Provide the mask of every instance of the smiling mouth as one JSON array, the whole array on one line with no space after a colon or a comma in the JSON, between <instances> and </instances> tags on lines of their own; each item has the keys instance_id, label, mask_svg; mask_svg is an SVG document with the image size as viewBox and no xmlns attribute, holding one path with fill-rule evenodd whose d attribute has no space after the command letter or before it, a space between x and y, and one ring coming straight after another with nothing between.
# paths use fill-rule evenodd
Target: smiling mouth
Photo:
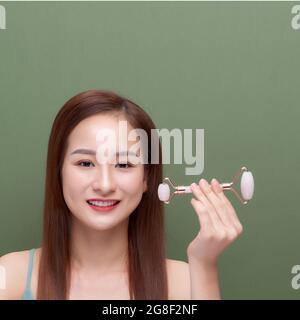
<instances>
[{"instance_id":1,"label":"smiling mouth","mask_svg":"<svg viewBox=\"0 0 300 320\"><path fill-rule=\"evenodd\" d=\"M86 202L91 206L99 208L112 208L116 206L120 203L120 201L110 202L101 202L103 203L97 202L91 202L87 200Z\"/></svg>"}]
</instances>

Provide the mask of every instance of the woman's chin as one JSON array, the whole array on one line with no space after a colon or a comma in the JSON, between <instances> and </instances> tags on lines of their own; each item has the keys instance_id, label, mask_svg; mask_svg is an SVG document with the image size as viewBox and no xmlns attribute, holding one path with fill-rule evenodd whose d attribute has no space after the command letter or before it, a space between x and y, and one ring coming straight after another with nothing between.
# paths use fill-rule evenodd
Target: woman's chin
<instances>
[{"instance_id":1,"label":"woman's chin","mask_svg":"<svg viewBox=\"0 0 300 320\"><path fill-rule=\"evenodd\" d=\"M128 217L122 217L124 218L114 215L116 216L100 216L94 217L96 216L89 217L88 221L85 218L83 222L83 220L80 220L89 228L96 231L104 231L112 229L119 227L128 220Z\"/></svg>"}]
</instances>

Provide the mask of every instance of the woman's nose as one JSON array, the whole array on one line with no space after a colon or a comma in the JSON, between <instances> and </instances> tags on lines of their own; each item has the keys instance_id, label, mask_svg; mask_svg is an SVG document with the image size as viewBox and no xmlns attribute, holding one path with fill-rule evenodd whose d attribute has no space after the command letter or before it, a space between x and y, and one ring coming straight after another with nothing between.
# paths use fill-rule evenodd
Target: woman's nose
<instances>
[{"instance_id":1,"label":"woman's nose","mask_svg":"<svg viewBox=\"0 0 300 320\"><path fill-rule=\"evenodd\" d=\"M113 175L108 165L102 165L97 172L95 177L94 178L93 186L95 190L98 190L103 193L109 193L115 190L116 184Z\"/></svg>"}]
</instances>

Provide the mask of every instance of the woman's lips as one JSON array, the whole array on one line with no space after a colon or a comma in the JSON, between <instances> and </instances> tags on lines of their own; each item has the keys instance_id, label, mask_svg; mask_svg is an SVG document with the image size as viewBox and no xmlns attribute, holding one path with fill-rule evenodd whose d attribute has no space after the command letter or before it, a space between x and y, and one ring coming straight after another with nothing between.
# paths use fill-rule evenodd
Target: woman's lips
<instances>
[{"instance_id":1,"label":"woman's lips","mask_svg":"<svg viewBox=\"0 0 300 320\"><path fill-rule=\"evenodd\" d=\"M87 202L88 205L94 210L98 212L105 212L110 211L116 208L120 202L121 201L119 201L114 204L114 205L102 207L93 205Z\"/></svg>"}]
</instances>

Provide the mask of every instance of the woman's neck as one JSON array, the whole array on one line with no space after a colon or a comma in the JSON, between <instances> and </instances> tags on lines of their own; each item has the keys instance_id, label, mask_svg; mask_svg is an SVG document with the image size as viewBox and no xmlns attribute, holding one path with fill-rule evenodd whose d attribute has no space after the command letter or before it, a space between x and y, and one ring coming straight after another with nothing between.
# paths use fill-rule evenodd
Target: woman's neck
<instances>
[{"instance_id":1,"label":"woman's neck","mask_svg":"<svg viewBox=\"0 0 300 320\"><path fill-rule=\"evenodd\" d=\"M71 225L71 244L70 248L71 252L71 269L97 274L116 272L123 272L127 271L128 247L128 220L112 229L99 231L85 226L73 217Z\"/></svg>"}]
</instances>

